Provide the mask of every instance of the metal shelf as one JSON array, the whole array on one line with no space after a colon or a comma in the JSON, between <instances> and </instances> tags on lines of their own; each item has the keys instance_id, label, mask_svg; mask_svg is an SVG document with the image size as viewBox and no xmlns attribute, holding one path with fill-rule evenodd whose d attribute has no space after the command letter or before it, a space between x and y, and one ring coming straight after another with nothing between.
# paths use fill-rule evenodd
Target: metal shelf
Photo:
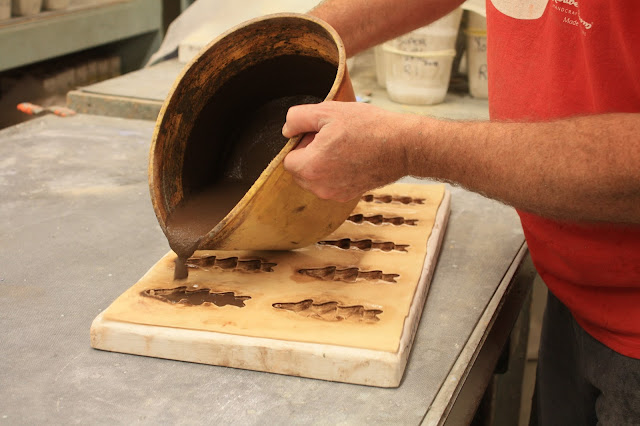
<instances>
[{"instance_id":1,"label":"metal shelf","mask_svg":"<svg viewBox=\"0 0 640 426\"><path fill-rule=\"evenodd\" d=\"M105 2L94 1L88 4L73 4L70 8L60 11L46 11L32 17L19 17L0 22L0 71L9 69L129 38L145 34L149 50L157 46L162 36L162 2L157 0L112 0Z\"/></svg>"}]
</instances>

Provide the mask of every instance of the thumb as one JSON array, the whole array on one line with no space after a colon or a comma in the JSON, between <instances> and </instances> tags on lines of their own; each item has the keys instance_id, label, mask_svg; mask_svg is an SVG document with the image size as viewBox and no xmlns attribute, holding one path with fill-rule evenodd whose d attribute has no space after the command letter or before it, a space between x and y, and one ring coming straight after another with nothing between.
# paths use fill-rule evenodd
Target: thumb
<instances>
[{"instance_id":1,"label":"thumb","mask_svg":"<svg viewBox=\"0 0 640 426\"><path fill-rule=\"evenodd\" d=\"M286 121L283 127L282 132L283 136L287 138L291 138L297 135L310 132L317 133L320 129L318 104L310 104L306 105L302 105L294 106L289 109L286 117Z\"/></svg>"}]
</instances>

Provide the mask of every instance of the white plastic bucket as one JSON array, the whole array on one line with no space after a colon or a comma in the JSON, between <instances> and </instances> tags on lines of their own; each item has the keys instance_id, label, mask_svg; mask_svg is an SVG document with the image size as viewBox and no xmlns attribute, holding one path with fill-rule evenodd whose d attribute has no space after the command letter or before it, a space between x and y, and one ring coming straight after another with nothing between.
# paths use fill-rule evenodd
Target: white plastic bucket
<instances>
[{"instance_id":1,"label":"white plastic bucket","mask_svg":"<svg viewBox=\"0 0 640 426\"><path fill-rule=\"evenodd\" d=\"M388 42L387 45L400 51L407 52L417 52L438 51L454 49L463 11L461 7L457 9L430 24L399 37ZM386 75L387 63L391 60L389 54L384 49L382 44L375 47L376 76L378 84L382 87L386 87Z\"/></svg>"},{"instance_id":2,"label":"white plastic bucket","mask_svg":"<svg viewBox=\"0 0 640 426\"><path fill-rule=\"evenodd\" d=\"M402 103L420 105L436 104L443 101L447 93L453 60L456 53L454 49L435 51L409 52L398 49L386 42L382 47L386 55L386 79L387 91L391 100Z\"/></svg>"},{"instance_id":3,"label":"white plastic bucket","mask_svg":"<svg viewBox=\"0 0 640 426\"><path fill-rule=\"evenodd\" d=\"M374 48L375 62L376 78L377 82L381 87L386 88L386 63L385 59L386 55L383 49L382 45L379 45Z\"/></svg>"},{"instance_id":4,"label":"white plastic bucket","mask_svg":"<svg viewBox=\"0 0 640 426\"><path fill-rule=\"evenodd\" d=\"M70 5L70 0L43 0L43 9L50 10L59 10L68 8Z\"/></svg>"},{"instance_id":5,"label":"white plastic bucket","mask_svg":"<svg viewBox=\"0 0 640 426\"><path fill-rule=\"evenodd\" d=\"M475 98L488 99L488 81L487 58L487 37L486 30L480 29L465 29L466 38L467 58L468 63L467 68L470 94Z\"/></svg>"},{"instance_id":6,"label":"white plastic bucket","mask_svg":"<svg viewBox=\"0 0 640 426\"><path fill-rule=\"evenodd\" d=\"M30 16L38 14L41 10L42 6L42 0L12 0L12 14L15 16Z\"/></svg>"},{"instance_id":7,"label":"white plastic bucket","mask_svg":"<svg viewBox=\"0 0 640 426\"><path fill-rule=\"evenodd\" d=\"M443 50L454 49L463 12L461 8L457 8L456 10L426 26L410 32L391 41L392 46L400 50L412 52L439 51Z\"/></svg>"},{"instance_id":8,"label":"white plastic bucket","mask_svg":"<svg viewBox=\"0 0 640 426\"><path fill-rule=\"evenodd\" d=\"M486 30L487 27L486 22L486 13L482 14L469 10L467 13L467 28L470 29Z\"/></svg>"},{"instance_id":9,"label":"white plastic bucket","mask_svg":"<svg viewBox=\"0 0 640 426\"><path fill-rule=\"evenodd\" d=\"M11 16L11 6L12 0L0 0L0 20L9 19Z\"/></svg>"}]
</instances>

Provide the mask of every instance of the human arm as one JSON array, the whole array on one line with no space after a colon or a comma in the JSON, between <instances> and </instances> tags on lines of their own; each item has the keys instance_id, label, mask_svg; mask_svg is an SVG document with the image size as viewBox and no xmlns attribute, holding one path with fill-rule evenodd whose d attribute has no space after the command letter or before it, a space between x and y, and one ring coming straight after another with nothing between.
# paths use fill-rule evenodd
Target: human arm
<instances>
[{"instance_id":1,"label":"human arm","mask_svg":"<svg viewBox=\"0 0 640 426\"><path fill-rule=\"evenodd\" d=\"M525 211L559 219L629 223L640 223L640 114L609 114L574 117L555 121L530 123L445 121L417 115L393 113L366 104L327 102L321 104L293 107L289 112L283 133L287 137L305 133L315 134L315 139L309 144L311 137L285 158L285 168L292 172L301 185L322 197L346 201L372 188L386 184L406 175L433 178L457 184Z\"/></svg>"},{"instance_id":2,"label":"human arm","mask_svg":"<svg viewBox=\"0 0 640 426\"><path fill-rule=\"evenodd\" d=\"M426 25L442 17L460 5L464 0L407 0L403 1L379 0L325 0L308 13L324 20L336 29L343 40L347 54L350 56L375 45Z\"/></svg>"}]
</instances>

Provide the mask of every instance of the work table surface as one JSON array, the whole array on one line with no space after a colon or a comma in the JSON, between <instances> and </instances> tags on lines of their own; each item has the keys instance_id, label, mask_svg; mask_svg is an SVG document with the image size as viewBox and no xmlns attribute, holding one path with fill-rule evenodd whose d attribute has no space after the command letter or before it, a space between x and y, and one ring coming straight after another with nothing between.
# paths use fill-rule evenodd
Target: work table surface
<instances>
[{"instance_id":1,"label":"work table surface","mask_svg":"<svg viewBox=\"0 0 640 426\"><path fill-rule=\"evenodd\" d=\"M0 204L0 321L1 326L0 351L0 424L73 423L96 424L130 423L312 424L420 424L449 381L458 381L454 368L475 330L487 326L480 323L504 277L525 245L518 217L511 208L452 186L451 214L442 249L403 382L398 389L384 389L99 351L89 348L89 328L93 318L134 283L168 250L167 242L156 221L150 201L147 182L147 159L154 123L150 121L79 115L69 118L46 116L0 131L0 186L3 200Z\"/></svg>"}]
</instances>

